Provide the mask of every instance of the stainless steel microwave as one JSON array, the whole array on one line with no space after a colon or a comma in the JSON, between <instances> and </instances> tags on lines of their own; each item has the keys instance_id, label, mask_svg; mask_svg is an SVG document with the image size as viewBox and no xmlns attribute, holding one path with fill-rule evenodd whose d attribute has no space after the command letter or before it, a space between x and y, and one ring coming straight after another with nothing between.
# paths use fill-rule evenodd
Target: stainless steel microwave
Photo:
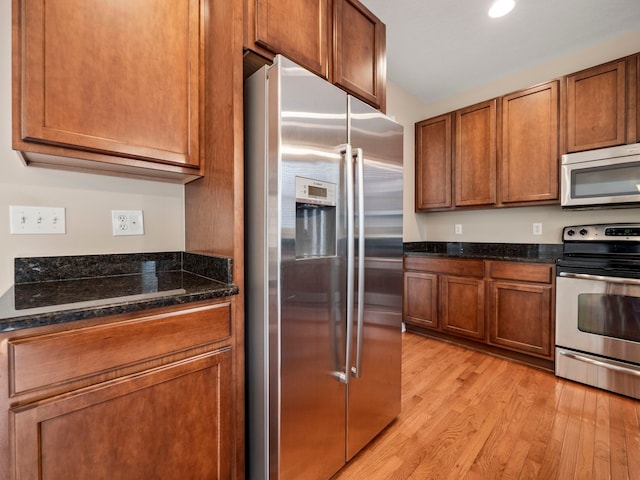
<instances>
[{"instance_id":1,"label":"stainless steel microwave","mask_svg":"<svg viewBox=\"0 0 640 480\"><path fill-rule=\"evenodd\" d=\"M589 208L640 207L640 143L632 144L562 155L561 176L561 207L566 208Z\"/></svg>"}]
</instances>

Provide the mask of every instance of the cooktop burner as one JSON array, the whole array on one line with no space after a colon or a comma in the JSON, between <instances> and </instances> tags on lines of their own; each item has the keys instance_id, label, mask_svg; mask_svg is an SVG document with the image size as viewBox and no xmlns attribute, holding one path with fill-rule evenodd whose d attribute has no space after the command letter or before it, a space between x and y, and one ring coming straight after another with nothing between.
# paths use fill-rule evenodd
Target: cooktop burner
<instances>
[{"instance_id":1,"label":"cooktop burner","mask_svg":"<svg viewBox=\"0 0 640 480\"><path fill-rule=\"evenodd\" d=\"M556 261L558 273L562 271L576 273L584 273L593 275L612 276L631 278L640 278L640 224L624 223L626 224L600 224L571 226L563 228L563 256Z\"/></svg>"}]
</instances>

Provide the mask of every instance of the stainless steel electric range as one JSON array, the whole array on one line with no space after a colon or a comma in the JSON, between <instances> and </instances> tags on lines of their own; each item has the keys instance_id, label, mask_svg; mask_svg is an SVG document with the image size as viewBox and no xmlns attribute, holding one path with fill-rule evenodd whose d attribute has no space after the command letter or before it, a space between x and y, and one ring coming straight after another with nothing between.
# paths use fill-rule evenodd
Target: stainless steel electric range
<instances>
[{"instance_id":1,"label":"stainless steel electric range","mask_svg":"<svg viewBox=\"0 0 640 480\"><path fill-rule=\"evenodd\" d=\"M563 231L563 255L557 262L556 275L556 349L555 374L561 377L640 399L640 223L635 224L602 224L565 227Z\"/></svg>"}]
</instances>

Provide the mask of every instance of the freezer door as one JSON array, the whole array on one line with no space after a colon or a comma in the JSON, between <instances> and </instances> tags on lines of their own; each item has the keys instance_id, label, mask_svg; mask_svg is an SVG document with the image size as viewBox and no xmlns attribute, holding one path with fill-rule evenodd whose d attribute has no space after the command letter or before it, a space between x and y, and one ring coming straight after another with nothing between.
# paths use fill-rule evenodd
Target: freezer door
<instances>
[{"instance_id":1,"label":"freezer door","mask_svg":"<svg viewBox=\"0 0 640 480\"><path fill-rule=\"evenodd\" d=\"M269 124L279 123L281 128L270 131L270 145L279 144L278 152L271 152L270 177L278 179L272 187L278 189L278 208L273 213L279 215L279 245L271 253L280 252L279 297L280 323L272 326L272 332L277 332L280 344L279 449L278 473L270 476L279 480L327 480L345 463L345 447L346 387L338 378L345 365L346 297L345 279L346 223L344 203L345 169L341 151L347 141L346 114L346 95L337 88L280 57L278 85L270 79L272 88L279 92L280 103L269 110L280 112ZM277 454L272 443L272 456Z\"/></svg>"},{"instance_id":2,"label":"freezer door","mask_svg":"<svg viewBox=\"0 0 640 480\"><path fill-rule=\"evenodd\" d=\"M362 169L356 168L356 180L363 179L363 201L356 196L356 212L364 213L363 217L357 215L356 226L364 224L364 232L357 228L355 245L364 244L364 258L356 257L356 270L359 264L365 269L360 275L356 272L358 294L356 309L361 308L361 328L354 336L353 376L348 386L347 447L347 461L351 458L394 419L400 411L401 350L402 292L403 285L402 276L403 140L403 130L401 126L355 98L349 97L350 106L349 119L350 142L354 152L360 152ZM354 312L354 323L359 316Z\"/></svg>"}]
</instances>

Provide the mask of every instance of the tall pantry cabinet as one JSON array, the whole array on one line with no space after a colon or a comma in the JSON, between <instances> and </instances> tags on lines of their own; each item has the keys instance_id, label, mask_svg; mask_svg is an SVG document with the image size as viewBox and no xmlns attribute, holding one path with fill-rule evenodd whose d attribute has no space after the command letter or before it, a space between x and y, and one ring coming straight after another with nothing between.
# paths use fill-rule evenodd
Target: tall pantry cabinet
<instances>
[{"instance_id":1,"label":"tall pantry cabinet","mask_svg":"<svg viewBox=\"0 0 640 480\"><path fill-rule=\"evenodd\" d=\"M216 396L220 403L206 407L210 413L219 408L220 418L228 419L217 432L221 449L210 454L224 459L223 478L244 478L244 439L243 158L242 95L243 76L242 53L243 0L185 0L180 2L67 0L12 0L13 148L21 153L26 164L105 174L185 183L185 250L233 258L233 282L240 287L240 294L229 299L224 351L197 364L207 378L220 378L223 387ZM16 446L15 461L21 465L32 465L33 455L40 455L31 442L28 451ZM144 344L157 345L158 339L150 334ZM5 464L0 460L0 478L5 480ZM137 428L138 417L133 415L131 428ZM149 376L150 382L171 377ZM29 423L27 413L19 417ZM158 365L155 356L148 363ZM125 403L114 401L117 409Z\"/></svg>"}]
</instances>

